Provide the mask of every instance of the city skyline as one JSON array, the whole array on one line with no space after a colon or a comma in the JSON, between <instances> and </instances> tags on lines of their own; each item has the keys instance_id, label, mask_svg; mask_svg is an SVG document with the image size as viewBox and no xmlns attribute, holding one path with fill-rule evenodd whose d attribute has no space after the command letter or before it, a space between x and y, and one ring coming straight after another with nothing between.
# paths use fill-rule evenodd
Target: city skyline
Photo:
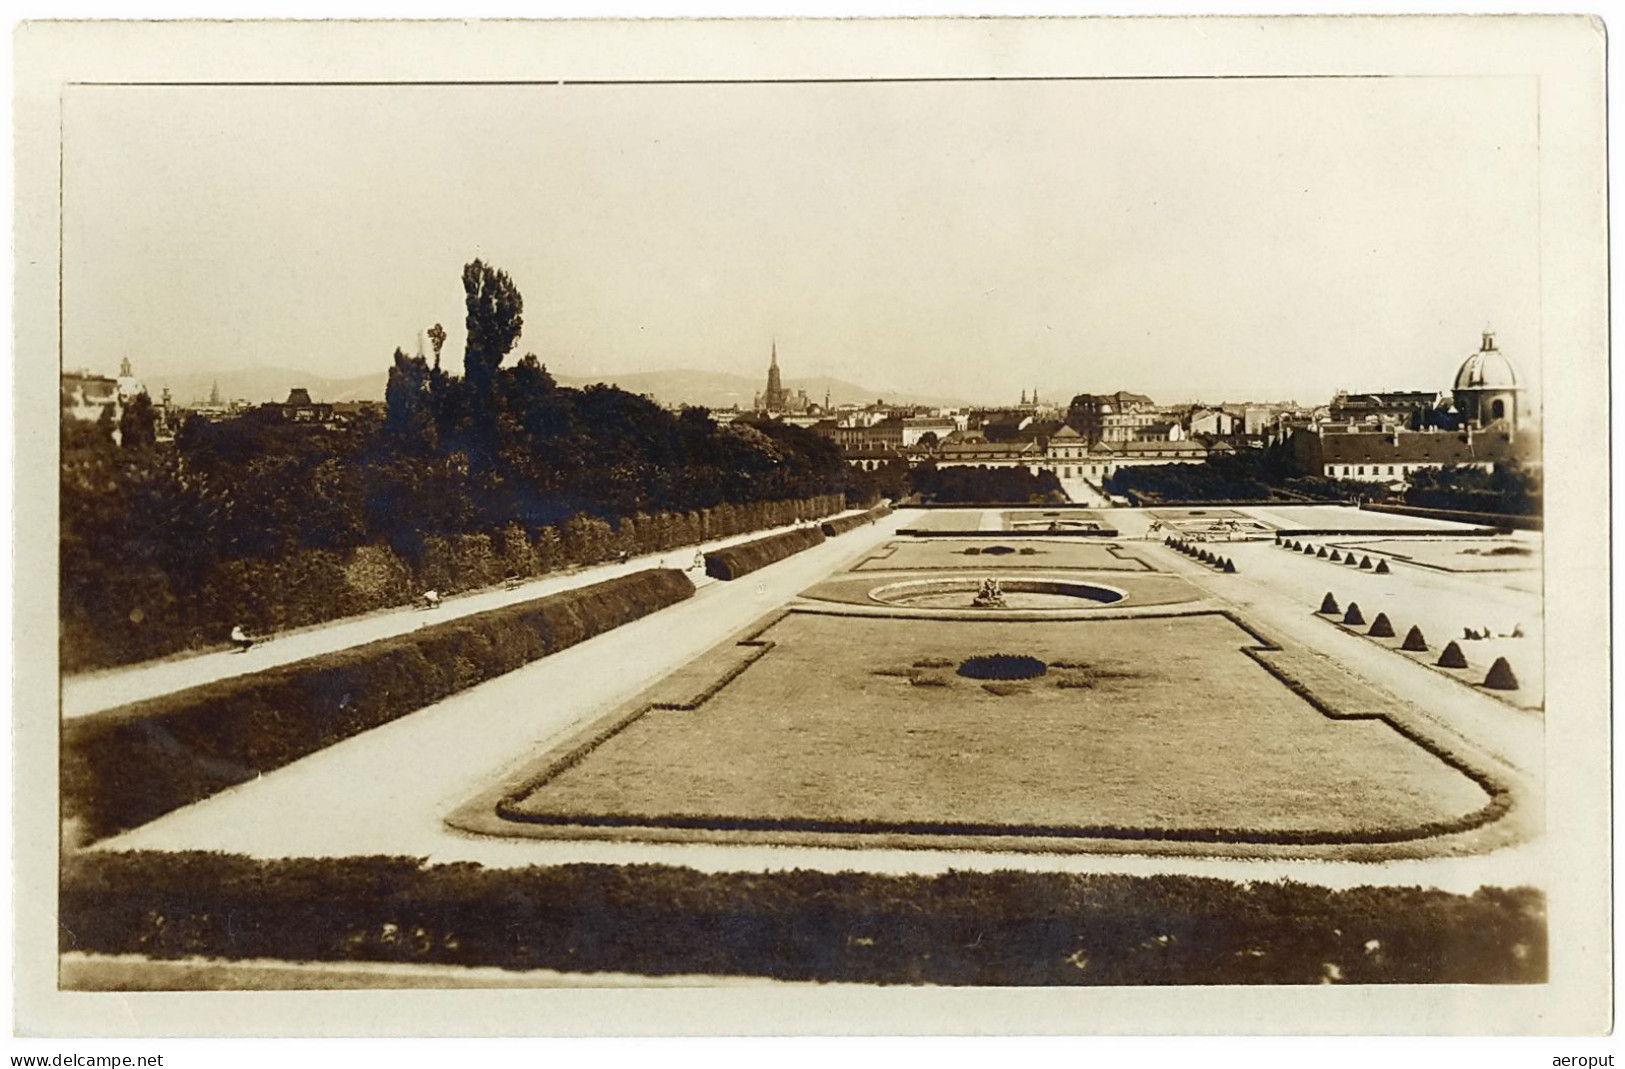
<instances>
[{"instance_id":1,"label":"city skyline","mask_svg":"<svg viewBox=\"0 0 1625 1069\"><path fill-rule=\"evenodd\" d=\"M1035 388L1049 396L1130 388L1161 397L1322 399L1339 390L1443 388L1482 330L1493 327L1537 394L1540 362L1534 97L1521 79L1446 79L742 85L351 88L78 88L68 95L65 160L64 366L113 366L127 356L149 376L282 365L342 378L377 373L434 321L447 328L446 361L461 368L461 265L477 256L509 272L526 298L526 329L513 356L531 350L560 375L589 377L686 368L758 376L773 337L794 379L829 375L884 392L933 392L980 401Z\"/></svg>"}]
</instances>

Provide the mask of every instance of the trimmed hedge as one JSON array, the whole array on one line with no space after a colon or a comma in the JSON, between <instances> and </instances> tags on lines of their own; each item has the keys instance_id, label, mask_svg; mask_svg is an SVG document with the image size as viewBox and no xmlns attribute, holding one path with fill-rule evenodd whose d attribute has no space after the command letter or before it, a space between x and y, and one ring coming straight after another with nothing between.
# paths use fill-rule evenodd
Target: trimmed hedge
<instances>
[{"instance_id":1,"label":"trimmed hedge","mask_svg":"<svg viewBox=\"0 0 1625 1069\"><path fill-rule=\"evenodd\" d=\"M805 527L784 532L721 549L705 554L705 569L708 576L725 581L732 580L822 543L825 539L824 531L816 527Z\"/></svg>"},{"instance_id":2,"label":"trimmed hedge","mask_svg":"<svg viewBox=\"0 0 1625 1069\"><path fill-rule=\"evenodd\" d=\"M1239 882L1180 875L1143 876L1003 871L897 876L857 872L708 873L672 866L577 864L506 870L387 857L266 861L210 853L91 853L69 857L63 868L59 906L60 950L151 957L410 963L656 975L690 973L893 984L1082 985L1386 983L1540 983L1548 977L1548 947L1544 895L1532 888L1481 888L1470 896L1413 887L1361 887L1339 890L1292 882Z\"/></svg>"},{"instance_id":3,"label":"trimmed hedge","mask_svg":"<svg viewBox=\"0 0 1625 1069\"><path fill-rule=\"evenodd\" d=\"M687 598L695 588L681 571L653 569L426 627L412 633L209 684L63 723L62 786L65 819L82 821L84 835L99 838L134 827L528 663Z\"/></svg>"},{"instance_id":4,"label":"trimmed hedge","mask_svg":"<svg viewBox=\"0 0 1625 1069\"><path fill-rule=\"evenodd\" d=\"M890 514L892 510L889 505L880 505L861 513L833 518L822 522L820 527L826 537L835 537L862 526L873 523L880 518Z\"/></svg>"}]
</instances>

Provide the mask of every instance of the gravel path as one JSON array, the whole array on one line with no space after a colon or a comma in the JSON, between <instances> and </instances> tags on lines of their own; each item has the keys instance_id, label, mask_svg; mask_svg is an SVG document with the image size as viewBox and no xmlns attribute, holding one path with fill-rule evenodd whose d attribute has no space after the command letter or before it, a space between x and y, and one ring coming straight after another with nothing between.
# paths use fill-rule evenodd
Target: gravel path
<instances>
[{"instance_id":1,"label":"gravel path","mask_svg":"<svg viewBox=\"0 0 1625 1069\"><path fill-rule=\"evenodd\" d=\"M82 716L198 685L279 666L312 656L404 634L429 625L579 587L639 570L656 567L691 568L697 547L702 553L790 529L794 525L743 534L688 547L634 557L625 563L610 563L539 577L511 588L497 587L448 597L434 610L401 607L279 634L244 652L228 650L181 656L102 671L64 677L62 685L62 715L66 718ZM713 582L700 570L687 572L698 588Z\"/></svg>"}]
</instances>

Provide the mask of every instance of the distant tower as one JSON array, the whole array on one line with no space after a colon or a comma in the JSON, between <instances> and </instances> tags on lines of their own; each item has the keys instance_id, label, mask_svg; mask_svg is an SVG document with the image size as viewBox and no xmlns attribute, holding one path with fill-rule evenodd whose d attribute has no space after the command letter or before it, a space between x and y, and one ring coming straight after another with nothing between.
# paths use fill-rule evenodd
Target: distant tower
<instances>
[{"instance_id":1,"label":"distant tower","mask_svg":"<svg viewBox=\"0 0 1625 1069\"><path fill-rule=\"evenodd\" d=\"M133 377L133 372L131 363L128 357L124 357L121 362L119 376L120 378L129 378Z\"/></svg>"},{"instance_id":2,"label":"distant tower","mask_svg":"<svg viewBox=\"0 0 1625 1069\"><path fill-rule=\"evenodd\" d=\"M831 395L830 388L826 385L826 392L824 402L824 410L827 412L831 410Z\"/></svg>"},{"instance_id":3,"label":"distant tower","mask_svg":"<svg viewBox=\"0 0 1625 1069\"><path fill-rule=\"evenodd\" d=\"M222 403L217 379L212 384L209 400L210 405L217 406Z\"/></svg>"},{"instance_id":4,"label":"distant tower","mask_svg":"<svg viewBox=\"0 0 1625 1069\"><path fill-rule=\"evenodd\" d=\"M1026 389L1023 389L1021 395L1020 404L1024 406L1028 404Z\"/></svg>"},{"instance_id":5,"label":"distant tower","mask_svg":"<svg viewBox=\"0 0 1625 1069\"><path fill-rule=\"evenodd\" d=\"M781 374L776 355L776 337L772 343L766 393L767 407L773 409L782 407L784 392L782 385Z\"/></svg>"}]
</instances>

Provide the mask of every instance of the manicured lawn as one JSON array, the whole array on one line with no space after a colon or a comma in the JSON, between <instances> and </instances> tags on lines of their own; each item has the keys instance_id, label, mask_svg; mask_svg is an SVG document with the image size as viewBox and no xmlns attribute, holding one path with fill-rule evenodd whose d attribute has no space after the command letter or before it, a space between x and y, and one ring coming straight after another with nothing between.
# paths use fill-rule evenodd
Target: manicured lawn
<instances>
[{"instance_id":1,"label":"manicured lawn","mask_svg":"<svg viewBox=\"0 0 1625 1069\"><path fill-rule=\"evenodd\" d=\"M1059 510L1021 510L1005 512L1002 517L1002 526L1011 530L1041 530L1053 525L1057 529L1094 529L1113 526L1095 512L1073 509Z\"/></svg>"},{"instance_id":2,"label":"manicured lawn","mask_svg":"<svg viewBox=\"0 0 1625 1069\"><path fill-rule=\"evenodd\" d=\"M554 818L632 817L652 820L830 822L861 827L1144 829L1169 832L1215 829L1332 836L1390 833L1465 817L1489 803L1484 788L1381 721L1329 719L1240 650L1257 641L1225 616L1027 622L835 617L792 612L759 636L773 647L697 708L653 708L518 799L515 813ZM1051 665L1040 678L992 685L960 676L953 667L969 656L990 653L1027 654ZM716 676L740 660L737 649L720 649Z\"/></svg>"},{"instance_id":3,"label":"manicured lawn","mask_svg":"<svg viewBox=\"0 0 1625 1069\"><path fill-rule=\"evenodd\" d=\"M908 512L907 517L901 526L907 529L930 531L957 531L978 530L981 524L982 510L959 510L915 510Z\"/></svg>"},{"instance_id":4,"label":"manicured lawn","mask_svg":"<svg viewBox=\"0 0 1625 1069\"><path fill-rule=\"evenodd\" d=\"M1291 524L1301 524L1305 529L1346 531L1385 530L1391 531L1406 530L1449 532L1462 532L1471 526L1437 519L1367 511L1345 506L1297 506L1269 505L1266 512Z\"/></svg>"},{"instance_id":5,"label":"manicured lawn","mask_svg":"<svg viewBox=\"0 0 1625 1069\"><path fill-rule=\"evenodd\" d=\"M985 541L965 538L950 540L897 540L880 547L853 570L866 571L908 569L972 569L991 572L999 570L1032 568L1128 571L1153 571L1134 548L1076 540L1009 539L1003 542L998 541L997 532L990 532L991 537Z\"/></svg>"},{"instance_id":6,"label":"manicured lawn","mask_svg":"<svg viewBox=\"0 0 1625 1069\"><path fill-rule=\"evenodd\" d=\"M1448 571L1463 572L1539 571L1542 566L1541 543L1521 540L1484 538L1464 539L1387 539L1361 543L1354 547L1368 553L1387 555Z\"/></svg>"}]
</instances>

